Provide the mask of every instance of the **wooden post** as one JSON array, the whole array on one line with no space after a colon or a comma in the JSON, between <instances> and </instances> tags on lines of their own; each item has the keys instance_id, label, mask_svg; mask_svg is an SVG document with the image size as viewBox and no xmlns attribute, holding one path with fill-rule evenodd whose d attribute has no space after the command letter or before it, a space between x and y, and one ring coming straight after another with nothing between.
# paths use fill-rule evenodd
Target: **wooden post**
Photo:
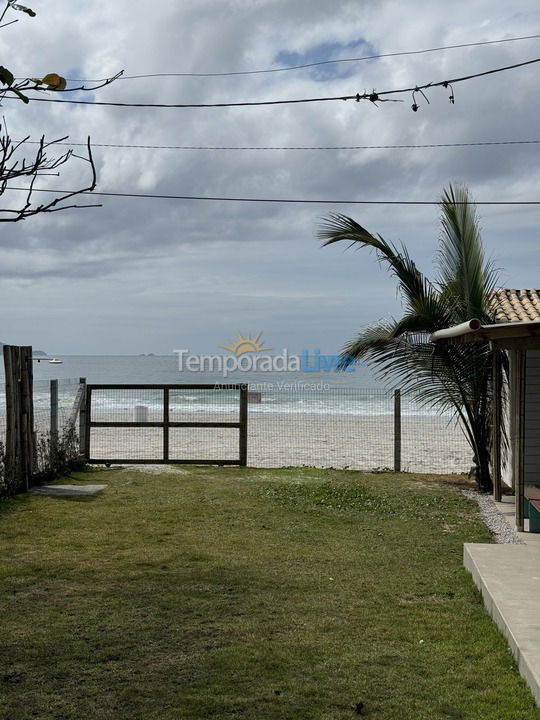
<instances>
[{"instance_id":1,"label":"wooden post","mask_svg":"<svg viewBox=\"0 0 540 720\"><path fill-rule=\"evenodd\" d=\"M6 478L10 489L14 493L28 490L31 477L35 469L35 461L36 449L34 427L33 400L32 350L30 346L19 347L5 345L3 351L4 356L6 391Z\"/></svg>"},{"instance_id":2,"label":"wooden post","mask_svg":"<svg viewBox=\"0 0 540 720\"><path fill-rule=\"evenodd\" d=\"M58 380L53 378L50 382L50 458L51 466L54 467L55 465L58 447Z\"/></svg>"},{"instance_id":3,"label":"wooden post","mask_svg":"<svg viewBox=\"0 0 540 720\"><path fill-rule=\"evenodd\" d=\"M515 414L515 434L513 446L514 460L515 490L515 515L516 527L518 531L524 531L524 447L525 425L525 398L526 350L517 350L515 354L516 360L516 381L515 385L516 393Z\"/></svg>"},{"instance_id":4,"label":"wooden post","mask_svg":"<svg viewBox=\"0 0 540 720\"><path fill-rule=\"evenodd\" d=\"M247 440L248 418L248 385L240 385L240 392L239 423L240 424L239 433L239 465L245 467L247 464Z\"/></svg>"},{"instance_id":5,"label":"wooden post","mask_svg":"<svg viewBox=\"0 0 540 720\"><path fill-rule=\"evenodd\" d=\"M85 446L86 438L86 378L82 377L79 380L79 389L80 395L78 411L79 413L79 455L86 458L86 450ZM76 416L73 421L76 422Z\"/></svg>"},{"instance_id":6,"label":"wooden post","mask_svg":"<svg viewBox=\"0 0 540 720\"><path fill-rule=\"evenodd\" d=\"M85 408L84 417L85 415L84 428L84 457L86 461L90 461L91 451L90 445L91 439L91 404L92 388L87 386L86 387Z\"/></svg>"},{"instance_id":7,"label":"wooden post","mask_svg":"<svg viewBox=\"0 0 540 720\"><path fill-rule=\"evenodd\" d=\"M5 463L6 483L13 494L21 490L20 465L20 402L19 379L16 348L4 344L3 350L5 374L6 414L6 434Z\"/></svg>"},{"instance_id":8,"label":"wooden post","mask_svg":"<svg viewBox=\"0 0 540 720\"><path fill-rule=\"evenodd\" d=\"M497 348L493 348L493 402L492 433L492 465L494 496L495 502L500 502L502 497L501 465L502 409L502 402L501 351Z\"/></svg>"},{"instance_id":9,"label":"wooden post","mask_svg":"<svg viewBox=\"0 0 540 720\"><path fill-rule=\"evenodd\" d=\"M509 380L508 397L509 449L510 477L512 495L516 496L516 460L515 456L516 446L515 440L516 436L517 398L517 353L515 349L511 349L509 353Z\"/></svg>"},{"instance_id":10,"label":"wooden post","mask_svg":"<svg viewBox=\"0 0 540 720\"><path fill-rule=\"evenodd\" d=\"M401 443L402 439L401 426L401 391L397 388L394 392L394 472L401 472Z\"/></svg>"},{"instance_id":11,"label":"wooden post","mask_svg":"<svg viewBox=\"0 0 540 720\"><path fill-rule=\"evenodd\" d=\"M169 461L169 445L170 401L169 389L165 388L163 391L163 461Z\"/></svg>"},{"instance_id":12,"label":"wooden post","mask_svg":"<svg viewBox=\"0 0 540 720\"><path fill-rule=\"evenodd\" d=\"M34 425L33 398L33 371L32 346L21 347L21 375L22 409L23 445L24 451L23 455L25 463L24 470L27 488L30 484L30 480L36 469L37 452Z\"/></svg>"}]
</instances>

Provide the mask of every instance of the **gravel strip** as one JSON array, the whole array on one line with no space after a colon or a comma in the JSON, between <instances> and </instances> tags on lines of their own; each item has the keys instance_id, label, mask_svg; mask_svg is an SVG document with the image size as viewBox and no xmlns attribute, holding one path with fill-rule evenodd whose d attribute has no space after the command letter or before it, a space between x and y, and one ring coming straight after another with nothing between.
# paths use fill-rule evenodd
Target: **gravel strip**
<instances>
[{"instance_id":1,"label":"gravel strip","mask_svg":"<svg viewBox=\"0 0 540 720\"><path fill-rule=\"evenodd\" d=\"M475 501L479 506L480 514L484 522L493 533L497 542L503 544L524 544L518 534L503 515L498 510L491 496L474 490L466 489L462 489L462 494L469 499Z\"/></svg>"}]
</instances>

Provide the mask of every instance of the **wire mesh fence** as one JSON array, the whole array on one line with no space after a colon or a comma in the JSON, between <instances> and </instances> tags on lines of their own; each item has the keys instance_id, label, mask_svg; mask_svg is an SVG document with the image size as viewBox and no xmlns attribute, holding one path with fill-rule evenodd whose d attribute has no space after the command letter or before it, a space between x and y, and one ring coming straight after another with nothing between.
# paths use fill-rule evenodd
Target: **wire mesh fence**
<instances>
[{"instance_id":1,"label":"wire mesh fence","mask_svg":"<svg viewBox=\"0 0 540 720\"><path fill-rule=\"evenodd\" d=\"M51 388L49 380L34 380L33 386L34 423L37 434L47 434L50 430L51 406ZM66 428L69 422L70 416L80 383L78 379L64 379L58 381L58 412L59 430ZM0 439L4 440L6 429L5 394L5 384L0 382Z\"/></svg>"},{"instance_id":2,"label":"wire mesh fence","mask_svg":"<svg viewBox=\"0 0 540 720\"><path fill-rule=\"evenodd\" d=\"M472 464L472 453L460 428L453 419L411 397L402 396L397 429L395 400L392 393L379 389L297 387L284 385L265 388L251 386L248 397L247 463L257 467L280 467L300 465L368 470L394 468L398 443L401 470L413 472L467 472ZM154 389L94 389L92 397L92 421L111 423L140 422L157 423L157 427L94 427L91 434L92 456L104 460L131 459L149 462L163 460L163 391ZM187 389L171 387L169 391L169 423L240 423L238 391L223 388L218 392L208 389ZM239 454L239 433L237 427L170 427L168 431L169 459L179 459L235 462ZM34 385L34 417L38 447L42 447L40 465L46 465L44 447L50 435L51 421L50 381L36 381ZM74 403L79 387L79 380L58 381L58 427L60 436L69 428ZM0 443L5 437L5 388L0 385Z\"/></svg>"},{"instance_id":3,"label":"wire mesh fence","mask_svg":"<svg viewBox=\"0 0 540 720\"><path fill-rule=\"evenodd\" d=\"M412 472L465 472L471 467L471 451L460 428L452 419L412 398L402 397L398 424L395 415L395 399L392 393L378 389L331 388L326 391L284 389L267 398L261 393L260 403L249 407L248 460L250 465L269 467L273 466L306 465L364 470L393 469L396 465L396 445L400 451L400 470Z\"/></svg>"},{"instance_id":4,"label":"wire mesh fence","mask_svg":"<svg viewBox=\"0 0 540 720\"><path fill-rule=\"evenodd\" d=\"M34 381L34 421L37 434L45 434L50 432L51 408L51 381L45 380ZM78 379L63 379L58 381L58 429L60 433L66 429L69 423L75 400L80 384Z\"/></svg>"},{"instance_id":5,"label":"wire mesh fence","mask_svg":"<svg viewBox=\"0 0 540 720\"><path fill-rule=\"evenodd\" d=\"M410 397L402 397L397 420L394 394L378 389L275 386L262 389L252 386L248 395L247 461L250 466L269 467L305 465L366 470L396 468L396 449L399 450L400 470L420 472L465 472L471 467L471 451L460 428L452 419ZM164 422L163 390L140 387L96 388L92 391L91 421L101 423L134 423L132 427L92 427L91 432L91 457L111 461L131 458L147 462L163 460ZM170 423L239 423L238 391L223 389L185 389L170 386L167 418ZM238 457L239 447L238 429L234 427L169 427L168 432L168 458L192 461L199 459L232 462ZM150 423L143 427L134 424Z\"/></svg>"},{"instance_id":6,"label":"wire mesh fence","mask_svg":"<svg viewBox=\"0 0 540 720\"><path fill-rule=\"evenodd\" d=\"M92 461L129 462L214 462L218 464L245 464L245 409L245 391L238 385L223 386L203 385L167 386L89 385L87 390L90 406L87 439L87 455Z\"/></svg>"},{"instance_id":7,"label":"wire mesh fence","mask_svg":"<svg viewBox=\"0 0 540 720\"><path fill-rule=\"evenodd\" d=\"M51 381L47 380L33 381L33 405L35 437L32 468L34 479L45 479L65 470L78 455L79 445L76 425L73 421L73 407L80 385L79 380L71 379L57 380L58 394L54 412L52 412L51 400L53 396L51 392ZM7 423L5 384L0 385L0 445L5 446ZM3 462L0 471L0 495L6 494L4 471ZM56 431L53 438L52 428L53 414L55 417L54 424Z\"/></svg>"}]
</instances>

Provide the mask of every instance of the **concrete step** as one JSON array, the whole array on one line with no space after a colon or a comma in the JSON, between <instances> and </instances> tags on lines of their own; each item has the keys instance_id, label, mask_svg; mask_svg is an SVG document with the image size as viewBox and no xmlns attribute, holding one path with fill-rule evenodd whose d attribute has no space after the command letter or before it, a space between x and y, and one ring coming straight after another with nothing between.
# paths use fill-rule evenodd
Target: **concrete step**
<instances>
[{"instance_id":1,"label":"concrete step","mask_svg":"<svg viewBox=\"0 0 540 720\"><path fill-rule=\"evenodd\" d=\"M528 684L539 706L540 704L540 546L537 541L540 537L520 533L521 537L528 536L523 545L481 544L465 543L464 548L464 565L470 571L477 586L481 591L486 608L506 638L522 675Z\"/></svg>"}]
</instances>

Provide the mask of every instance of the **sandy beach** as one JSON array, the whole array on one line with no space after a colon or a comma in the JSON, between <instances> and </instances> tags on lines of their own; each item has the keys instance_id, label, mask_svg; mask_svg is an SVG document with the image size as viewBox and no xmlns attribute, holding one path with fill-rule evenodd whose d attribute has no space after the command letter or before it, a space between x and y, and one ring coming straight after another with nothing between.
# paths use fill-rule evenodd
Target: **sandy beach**
<instances>
[{"instance_id":1,"label":"sandy beach","mask_svg":"<svg viewBox=\"0 0 540 720\"><path fill-rule=\"evenodd\" d=\"M261 413L250 413L248 427L248 465L262 467L277 467L302 465L369 470L394 467L393 417L388 415L374 416ZM421 415L402 417L401 468L405 471L442 473L451 472L467 472L471 465L471 452L460 429L443 418ZM91 457L97 459L131 459L156 460L162 458L163 442L162 428L91 428ZM232 428L170 428L169 455L171 460L188 460L201 459L232 460L238 457L239 430ZM205 416L204 421L236 421L235 415L213 413L211 417ZM181 417L185 421L202 420L200 413ZM112 419L104 416L92 419ZM149 420L161 420L150 416Z\"/></svg>"}]
</instances>

